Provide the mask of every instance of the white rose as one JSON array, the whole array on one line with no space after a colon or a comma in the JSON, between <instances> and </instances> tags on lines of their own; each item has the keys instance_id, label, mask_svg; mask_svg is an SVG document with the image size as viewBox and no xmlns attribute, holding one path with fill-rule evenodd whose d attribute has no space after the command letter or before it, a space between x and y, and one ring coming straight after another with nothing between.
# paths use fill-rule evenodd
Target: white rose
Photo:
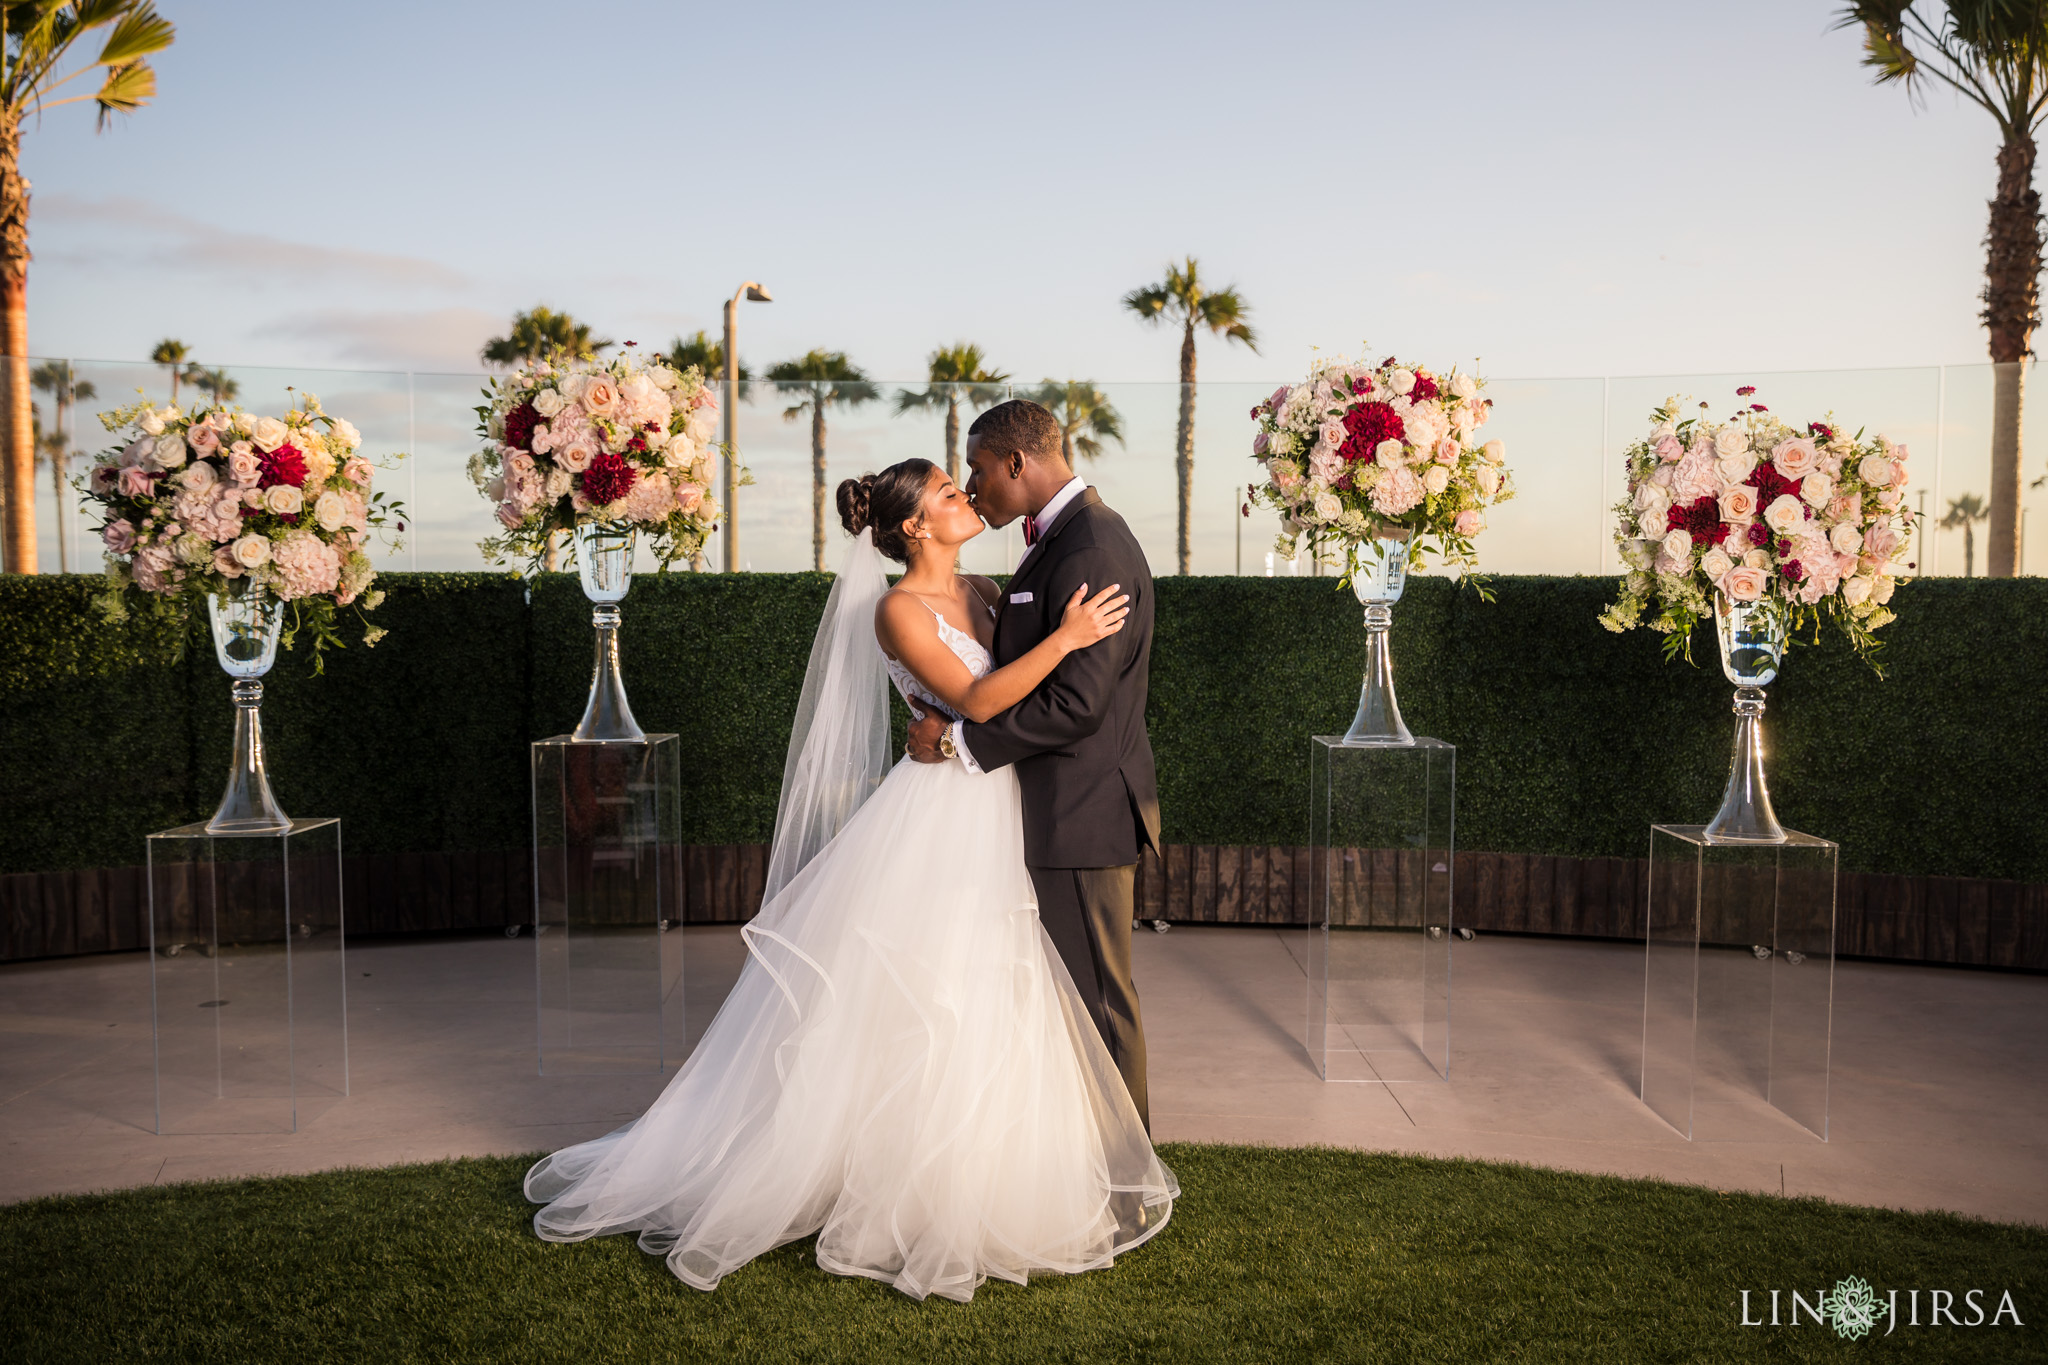
<instances>
[{"instance_id":1,"label":"white rose","mask_svg":"<svg viewBox=\"0 0 2048 1365\"><path fill-rule=\"evenodd\" d=\"M1771 554L1761 547L1751 549L1744 554L1742 561L1743 567L1762 570L1768 570L1771 566Z\"/></svg>"},{"instance_id":2,"label":"white rose","mask_svg":"<svg viewBox=\"0 0 2048 1365\"><path fill-rule=\"evenodd\" d=\"M151 409L143 412L136 420L136 425L145 433L152 436L160 435L165 429L164 419L155 410Z\"/></svg>"},{"instance_id":3,"label":"white rose","mask_svg":"<svg viewBox=\"0 0 2048 1365\"><path fill-rule=\"evenodd\" d=\"M314 519L323 530L331 533L340 529L347 516L347 503L338 492L330 490L320 494L314 504Z\"/></svg>"},{"instance_id":4,"label":"white rose","mask_svg":"<svg viewBox=\"0 0 2048 1365\"><path fill-rule=\"evenodd\" d=\"M1858 574L1844 580L1841 586L1841 592L1844 602L1852 607L1859 605L1871 597L1874 586L1870 578Z\"/></svg>"},{"instance_id":5,"label":"white rose","mask_svg":"<svg viewBox=\"0 0 2048 1365\"><path fill-rule=\"evenodd\" d=\"M659 454L665 449L671 438L669 433L663 429L657 429L652 431L639 432L650 454Z\"/></svg>"},{"instance_id":6,"label":"white rose","mask_svg":"<svg viewBox=\"0 0 2048 1365\"><path fill-rule=\"evenodd\" d=\"M1664 555L1674 560L1689 556L1692 545L1692 536L1682 528L1669 530L1661 539L1661 548Z\"/></svg>"},{"instance_id":7,"label":"white rose","mask_svg":"<svg viewBox=\"0 0 2048 1365\"><path fill-rule=\"evenodd\" d=\"M298 514L303 508L303 497L299 488L286 484L277 484L263 491L264 506L271 512L281 516Z\"/></svg>"},{"instance_id":8,"label":"white rose","mask_svg":"<svg viewBox=\"0 0 2048 1365\"><path fill-rule=\"evenodd\" d=\"M544 484L545 499L551 504L557 502L571 491L573 483L573 477L568 471L557 468L549 471Z\"/></svg>"},{"instance_id":9,"label":"white rose","mask_svg":"<svg viewBox=\"0 0 2048 1365\"><path fill-rule=\"evenodd\" d=\"M1801 481L1800 496L1808 505L1818 510L1825 508L1833 497L1834 489L1834 481L1824 474L1816 473L1807 476Z\"/></svg>"},{"instance_id":10,"label":"white rose","mask_svg":"<svg viewBox=\"0 0 2048 1365\"><path fill-rule=\"evenodd\" d=\"M1836 552L1842 554L1856 554L1862 547L1862 535L1854 525L1845 522L1835 526L1829 537L1829 543Z\"/></svg>"},{"instance_id":11,"label":"white rose","mask_svg":"<svg viewBox=\"0 0 2048 1365\"><path fill-rule=\"evenodd\" d=\"M1401 441L1390 438L1379 443L1375 451L1375 457L1378 463L1385 466L1397 466L1404 462L1404 447Z\"/></svg>"},{"instance_id":12,"label":"white rose","mask_svg":"<svg viewBox=\"0 0 2048 1365\"><path fill-rule=\"evenodd\" d=\"M1790 494L1781 494L1765 509L1764 520L1771 529L1782 535L1788 535L1801 526L1806 518L1806 511L1799 499Z\"/></svg>"},{"instance_id":13,"label":"white rose","mask_svg":"<svg viewBox=\"0 0 2048 1365\"><path fill-rule=\"evenodd\" d=\"M152 456L152 463L158 470L167 470L179 467L186 462L187 452L184 438L178 432L167 432L156 438Z\"/></svg>"},{"instance_id":14,"label":"white rose","mask_svg":"<svg viewBox=\"0 0 2048 1365\"><path fill-rule=\"evenodd\" d=\"M260 534L248 533L233 541L232 550L235 560L246 569L253 569L268 563L271 557L270 541Z\"/></svg>"},{"instance_id":15,"label":"white rose","mask_svg":"<svg viewBox=\"0 0 2048 1365\"><path fill-rule=\"evenodd\" d=\"M1405 395L1411 392L1415 385L1415 376L1411 371L1404 369L1395 369L1388 375L1388 382L1396 394Z\"/></svg>"},{"instance_id":16,"label":"white rose","mask_svg":"<svg viewBox=\"0 0 2048 1365\"><path fill-rule=\"evenodd\" d=\"M534 407L542 418L550 419L559 413L565 405L565 400L562 394L554 388L540 390L532 400Z\"/></svg>"},{"instance_id":17,"label":"white rose","mask_svg":"<svg viewBox=\"0 0 2048 1365\"><path fill-rule=\"evenodd\" d=\"M266 453L274 452L286 439L288 430L284 423L278 419L266 416L256 420L251 433L251 438L256 448Z\"/></svg>"},{"instance_id":18,"label":"white rose","mask_svg":"<svg viewBox=\"0 0 2048 1365\"><path fill-rule=\"evenodd\" d=\"M1482 495L1489 499L1493 498L1499 490L1501 479L1500 471L1492 465L1480 465L1474 472L1474 479Z\"/></svg>"},{"instance_id":19,"label":"white rose","mask_svg":"<svg viewBox=\"0 0 2048 1365\"><path fill-rule=\"evenodd\" d=\"M154 450L156 439L144 436L126 446L120 454L118 462L121 467L136 467L148 461Z\"/></svg>"},{"instance_id":20,"label":"white rose","mask_svg":"<svg viewBox=\"0 0 2048 1365\"><path fill-rule=\"evenodd\" d=\"M1895 581L1890 575L1879 575L1874 579L1871 597L1879 605L1887 604L1891 600L1895 587Z\"/></svg>"},{"instance_id":21,"label":"white rose","mask_svg":"<svg viewBox=\"0 0 2048 1365\"><path fill-rule=\"evenodd\" d=\"M1481 449L1486 459L1496 465L1504 463L1504 442L1498 438L1487 441Z\"/></svg>"},{"instance_id":22,"label":"white rose","mask_svg":"<svg viewBox=\"0 0 2048 1365\"><path fill-rule=\"evenodd\" d=\"M252 415L246 412L236 412L233 417L233 425L235 430L246 437L253 429L255 420Z\"/></svg>"},{"instance_id":23,"label":"white rose","mask_svg":"<svg viewBox=\"0 0 2048 1365\"><path fill-rule=\"evenodd\" d=\"M1722 427L1715 432L1713 442L1716 455L1722 458L1738 455L1749 450L1749 437L1744 430L1731 424Z\"/></svg>"},{"instance_id":24,"label":"white rose","mask_svg":"<svg viewBox=\"0 0 2048 1365\"><path fill-rule=\"evenodd\" d=\"M332 438L346 449L352 450L359 446L361 441L360 431L345 419L335 419L331 431Z\"/></svg>"},{"instance_id":25,"label":"white rose","mask_svg":"<svg viewBox=\"0 0 2048 1365\"><path fill-rule=\"evenodd\" d=\"M1432 463L1426 473L1423 480L1426 491L1431 495L1442 494L1450 484L1450 472L1444 465Z\"/></svg>"},{"instance_id":26,"label":"white rose","mask_svg":"<svg viewBox=\"0 0 2048 1365\"><path fill-rule=\"evenodd\" d=\"M1738 453L1724 456L1717 460L1716 471L1722 482L1729 486L1740 485L1751 475L1757 462L1757 457L1753 451L1745 450Z\"/></svg>"},{"instance_id":27,"label":"white rose","mask_svg":"<svg viewBox=\"0 0 2048 1365\"><path fill-rule=\"evenodd\" d=\"M1477 383L1470 375L1458 374L1452 377L1449 385L1451 394L1458 399L1469 399L1475 395L1478 389Z\"/></svg>"},{"instance_id":28,"label":"white rose","mask_svg":"<svg viewBox=\"0 0 2048 1365\"><path fill-rule=\"evenodd\" d=\"M1317 495L1313 504L1313 509L1317 518L1326 523L1337 520L1341 515L1343 510L1342 502L1335 494L1326 491Z\"/></svg>"},{"instance_id":29,"label":"white rose","mask_svg":"<svg viewBox=\"0 0 2048 1365\"><path fill-rule=\"evenodd\" d=\"M1709 549L1700 561L1700 569L1709 579L1718 580L1735 564L1720 547L1716 546Z\"/></svg>"},{"instance_id":30,"label":"white rose","mask_svg":"<svg viewBox=\"0 0 2048 1365\"><path fill-rule=\"evenodd\" d=\"M1865 483L1881 488L1888 486L1892 482L1894 471L1893 462L1881 454L1872 454L1865 457L1860 463L1858 472Z\"/></svg>"},{"instance_id":31,"label":"white rose","mask_svg":"<svg viewBox=\"0 0 2048 1365\"><path fill-rule=\"evenodd\" d=\"M665 390L672 390L680 384L682 378L672 367L664 366L654 366L649 372L657 386Z\"/></svg>"}]
</instances>

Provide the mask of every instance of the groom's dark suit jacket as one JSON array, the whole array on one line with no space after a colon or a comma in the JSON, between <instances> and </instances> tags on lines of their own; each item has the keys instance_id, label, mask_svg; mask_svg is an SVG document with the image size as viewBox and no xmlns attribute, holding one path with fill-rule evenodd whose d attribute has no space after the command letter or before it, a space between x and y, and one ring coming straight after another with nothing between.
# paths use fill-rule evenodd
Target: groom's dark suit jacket
<instances>
[{"instance_id":1,"label":"groom's dark suit jacket","mask_svg":"<svg viewBox=\"0 0 2048 1365\"><path fill-rule=\"evenodd\" d=\"M1041 534L1008 583L996 622L995 664L1007 665L1041 642L1058 624L1068 597L1085 582L1092 594L1114 583L1131 596L1130 612L1120 633L1068 655L1028 698L988 722L965 725L965 746L984 771L1015 763L1022 796L1026 863L1039 868L1106 868L1135 864L1144 845L1162 852L1155 768L1145 723L1155 602L1153 584L1142 551L1125 523L1090 487L1074 498Z\"/></svg>"}]
</instances>

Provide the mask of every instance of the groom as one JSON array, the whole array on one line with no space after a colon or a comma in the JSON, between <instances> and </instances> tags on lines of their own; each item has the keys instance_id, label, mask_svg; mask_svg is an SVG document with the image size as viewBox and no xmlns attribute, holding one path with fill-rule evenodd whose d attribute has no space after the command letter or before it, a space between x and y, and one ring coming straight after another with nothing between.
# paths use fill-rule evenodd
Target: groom
<instances>
[{"instance_id":1,"label":"groom","mask_svg":"<svg viewBox=\"0 0 2048 1365\"><path fill-rule=\"evenodd\" d=\"M985 723L953 722L931 713L910 727L910 755L923 763L957 759L978 773L1015 763L1022 796L1025 856L1039 901L1039 913L1149 1131L1145 1046L1130 962L1135 870L1142 847L1161 851L1155 771L1145 719L1154 613L1153 586L1144 556L1127 525L1070 469L1063 454L1062 428L1047 407L1014 399L987 410L970 427L965 454L972 471L965 490L985 522L999 529L1023 515L1027 548L1007 586L995 628L994 661L1005 666L1033 648L1057 627L1066 601L1085 583L1091 593L1115 584L1132 598L1123 631L1066 657L1029 697Z\"/></svg>"}]
</instances>

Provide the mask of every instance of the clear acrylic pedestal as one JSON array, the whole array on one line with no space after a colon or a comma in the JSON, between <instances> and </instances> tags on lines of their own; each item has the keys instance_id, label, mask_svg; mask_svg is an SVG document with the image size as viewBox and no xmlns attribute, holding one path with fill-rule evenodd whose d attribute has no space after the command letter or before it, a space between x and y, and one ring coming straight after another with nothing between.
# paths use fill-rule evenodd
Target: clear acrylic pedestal
<instances>
[{"instance_id":1,"label":"clear acrylic pedestal","mask_svg":"<svg viewBox=\"0 0 2048 1365\"><path fill-rule=\"evenodd\" d=\"M1347 745L1341 737L1319 736L1312 739L1311 862L1306 964L1308 980L1307 1048L1319 1074L1327 1082L1393 1083L1448 1080L1450 977L1455 816L1455 746L1421 737L1408 746Z\"/></svg>"},{"instance_id":2,"label":"clear acrylic pedestal","mask_svg":"<svg viewBox=\"0 0 2048 1365\"><path fill-rule=\"evenodd\" d=\"M538 1067L543 1075L657 1072L680 1065L685 1055L679 801L680 741L676 734L651 734L634 741L576 742L565 734L532 744L538 1039Z\"/></svg>"},{"instance_id":3,"label":"clear acrylic pedestal","mask_svg":"<svg viewBox=\"0 0 2048 1365\"><path fill-rule=\"evenodd\" d=\"M213 835L200 823L149 835L147 845L157 1133L291 1133L349 1094L340 821L331 819L298 819L275 833Z\"/></svg>"},{"instance_id":4,"label":"clear acrylic pedestal","mask_svg":"<svg viewBox=\"0 0 2048 1365\"><path fill-rule=\"evenodd\" d=\"M1647 1106L1690 1140L1753 1137L1767 1104L1827 1141L1837 845L1789 830L1784 845L1708 843L1704 826L1652 826L1647 916L1644 1033L1640 1095Z\"/></svg>"}]
</instances>

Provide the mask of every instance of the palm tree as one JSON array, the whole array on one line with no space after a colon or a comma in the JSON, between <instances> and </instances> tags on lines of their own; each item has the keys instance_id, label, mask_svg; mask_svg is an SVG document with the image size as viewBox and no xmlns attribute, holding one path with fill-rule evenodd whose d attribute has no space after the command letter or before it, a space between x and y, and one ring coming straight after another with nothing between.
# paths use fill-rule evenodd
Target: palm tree
<instances>
[{"instance_id":1,"label":"palm tree","mask_svg":"<svg viewBox=\"0 0 2048 1365\"><path fill-rule=\"evenodd\" d=\"M963 341L933 351L928 358L928 386L922 390L899 390L895 399L896 413L902 414L918 409L945 408L945 466L949 479L960 482L960 430L959 409L963 398L979 410L1002 400L1005 395L1001 386L1010 379L1006 373L988 369L980 346Z\"/></svg>"},{"instance_id":2,"label":"palm tree","mask_svg":"<svg viewBox=\"0 0 2048 1365\"><path fill-rule=\"evenodd\" d=\"M1060 381L1046 379L1039 388L1027 396L1053 412L1062 427L1062 453L1069 467L1074 466L1076 453L1091 462L1103 453L1103 442L1110 440L1125 445L1121 416L1098 387L1090 381Z\"/></svg>"},{"instance_id":3,"label":"palm tree","mask_svg":"<svg viewBox=\"0 0 2048 1365\"><path fill-rule=\"evenodd\" d=\"M186 380L208 395L214 405L219 406L233 402L239 394L239 383L224 368L206 369L195 364L187 367Z\"/></svg>"},{"instance_id":4,"label":"palm tree","mask_svg":"<svg viewBox=\"0 0 2048 1365\"><path fill-rule=\"evenodd\" d=\"M158 343L148 357L153 363L167 367L170 383L170 402L174 407L177 403L180 380L195 377L197 366L187 364L190 353L189 347L178 339L166 338Z\"/></svg>"},{"instance_id":5,"label":"palm tree","mask_svg":"<svg viewBox=\"0 0 2048 1365\"><path fill-rule=\"evenodd\" d=\"M92 382L75 379L70 361L52 360L36 367L31 376L32 387L52 395L55 412L54 429L46 433L39 432L37 442L39 453L50 465L61 572L69 573L67 519L64 512L65 475L69 462L68 418L73 404L93 401L97 394Z\"/></svg>"},{"instance_id":6,"label":"palm tree","mask_svg":"<svg viewBox=\"0 0 2048 1365\"><path fill-rule=\"evenodd\" d=\"M706 331L700 329L689 338L677 337L662 358L679 371L694 366L699 368L707 381L716 382L724 373L724 348L722 340L711 338ZM753 376L743 360L737 365L737 378L742 382L749 382Z\"/></svg>"},{"instance_id":7,"label":"palm tree","mask_svg":"<svg viewBox=\"0 0 2048 1365\"><path fill-rule=\"evenodd\" d=\"M2041 198L2032 185L2037 152L2035 134L2048 110L2048 0L1945 0L1934 19L1911 0L1855 0L1839 11L1838 27L1862 26L1865 36L1864 65L1875 69L1877 83L1899 82L1916 100L1929 76L1988 111L2000 129L1996 194L1990 205L1985 286L1981 295L1995 375L1987 574L1993 577L2016 575L2021 510L2022 380L2033 332L2039 323L2038 279L2042 266Z\"/></svg>"},{"instance_id":8,"label":"palm tree","mask_svg":"<svg viewBox=\"0 0 2048 1365\"><path fill-rule=\"evenodd\" d=\"M813 521L814 569L825 570L826 484L826 409L831 406L856 407L880 398L880 392L861 369L850 362L844 352L827 352L815 348L799 358L772 366L766 375L782 392L804 395L782 413L785 420L793 421L808 411L811 416L813 464Z\"/></svg>"},{"instance_id":9,"label":"palm tree","mask_svg":"<svg viewBox=\"0 0 2048 1365\"><path fill-rule=\"evenodd\" d=\"M1942 530L1962 529L1965 541L1965 577L1974 576L1974 523L1988 518L1988 509L1983 498L1973 493L1965 493L1950 501L1948 511L1938 524Z\"/></svg>"},{"instance_id":10,"label":"palm tree","mask_svg":"<svg viewBox=\"0 0 2048 1365\"><path fill-rule=\"evenodd\" d=\"M1177 432L1178 516L1178 572L1184 575L1190 572L1192 480L1196 369L1196 330L1199 326L1257 352L1255 333L1245 320L1250 309L1233 285L1211 293L1201 281L1197 259L1189 255L1181 266L1169 264L1162 282L1134 290L1122 297L1122 305L1150 324L1176 323L1182 331L1179 371L1181 390Z\"/></svg>"},{"instance_id":11,"label":"palm tree","mask_svg":"<svg viewBox=\"0 0 2048 1365\"><path fill-rule=\"evenodd\" d=\"M537 305L530 311L515 313L507 335L490 339L480 351L481 359L488 364L508 366L561 356L571 360L591 360L600 352L615 345L614 341L593 337L590 325L575 321L571 315L556 312L544 305Z\"/></svg>"},{"instance_id":12,"label":"palm tree","mask_svg":"<svg viewBox=\"0 0 2048 1365\"><path fill-rule=\"evenodd\" d=\"M156 14L150 0L0 0L0 358L0 414L4 414L5 458L0 483L5 494L6 570L34 574L37 560L34 509L35 444L29 374L26 314L30 188L20 169L20 135L23 116L87 100L96 104L102 131L114 115L133 112L155 95L155 75L146 58L173 43L174 27ZM61 75L59 71L88 34L108 30L97 55ZM84 74L104 71L96 91L52 98L64 85Z\"/></svg>"}]
</instances>

